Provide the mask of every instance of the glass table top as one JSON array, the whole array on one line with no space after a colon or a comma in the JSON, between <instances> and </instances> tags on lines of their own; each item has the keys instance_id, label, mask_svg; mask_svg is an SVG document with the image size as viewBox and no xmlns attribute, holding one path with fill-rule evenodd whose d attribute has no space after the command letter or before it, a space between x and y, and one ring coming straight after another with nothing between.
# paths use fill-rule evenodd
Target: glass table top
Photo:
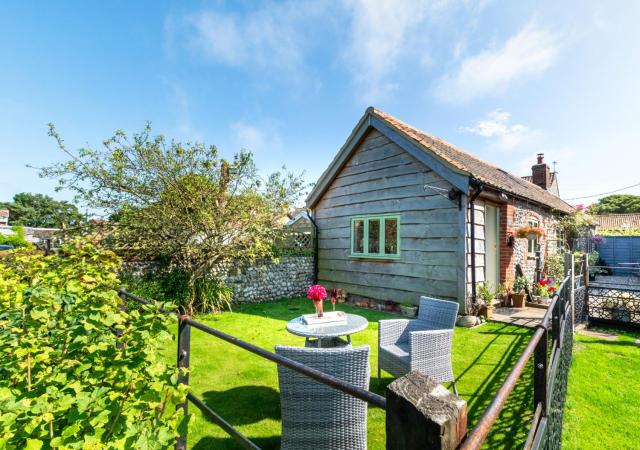
<instances>
[{"instance_id":1,"label":"glass table top","mask_svg":"<svg viewBox=\"0 0 640 450\"><path fill-rule=\"evenodd\" d=\"M368 322L364 317L353 314L346 314L347 324L343 323L334 325L329 324L321 325L307 325L302 316L293 319L287 323L286 328L290 333L300 336L309 337L325 338L345 336L358 332L364 329L368 326Z\"/></svg>"}]
</instances>

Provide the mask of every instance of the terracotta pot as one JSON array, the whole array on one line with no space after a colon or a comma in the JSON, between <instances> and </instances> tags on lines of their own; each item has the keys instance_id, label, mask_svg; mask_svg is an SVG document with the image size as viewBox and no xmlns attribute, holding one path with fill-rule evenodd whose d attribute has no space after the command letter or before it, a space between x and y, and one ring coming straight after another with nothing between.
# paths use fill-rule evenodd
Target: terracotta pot
<instances>
[{"instance_id":1,"label":"terracotta pot","mask_svg":"<svg viewBox=\"0 0 640 450\"><path fill-rule=\"evenodd\" d=\"M487 320L490 320L492 317L494 309L493 306L482 306L479 311L479 314Z\"/></svg>"},{"instance_id":2,"label":"terracotta pot","mask_svg":"<svg viewBox=\"0 0 640 450\"><path fill-rule=\"evenodd\" d=\"M523 308L525 305L525 300L526 294L524 293L513 293L511 297L513 307L518 308Z\"/></svg>"},{"instance_id":3,"label":"terracotta pot","mask_svg":"<svg viewBox=\"0 0 640 450\"><path fill-rule=\"evenodd\" d=\"M316 310L317 317L319 318L323 317L323 301L321 300L314 300L313 302Z\"/></svg>"}]
</instances>

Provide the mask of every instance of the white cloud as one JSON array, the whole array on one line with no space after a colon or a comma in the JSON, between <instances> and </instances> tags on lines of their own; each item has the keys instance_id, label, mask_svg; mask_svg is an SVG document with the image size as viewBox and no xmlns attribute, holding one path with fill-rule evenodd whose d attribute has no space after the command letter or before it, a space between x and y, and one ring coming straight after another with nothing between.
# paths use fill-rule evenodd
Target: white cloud
<instances>
[{"instance_id":1,"label":"white cloud","mask_svg":"<svg viewBox=\"0 0 640 450\"><path fill-rule=\"evenodd\" d=\"M546 30L538 28L532 20L517 34L508 39L501 47L488 49L474 56L463 59L458 68L454 73L447 74L436 83L436 95L443 100L453 102L462 102L487 95L491 93L504 91L511 83L522 78L538 75L547 70L557 57L559 50L559 36Z\"/></svg>"},{"instance_id":2,"label":"white cloud","mask_svg":"<svg viewBox=\"0 0 640 450\"><path fill-rule=\"evenodd\" d=\"M165 21L166 49L174 53L176 45L185 46L197 57L213 63L253 70L270 73L295 75L304 70L304 55L307 42L304 31L308 23L322 13L324 6L315 2L298 3L286 2L273 4L243 13L220 11L208 9L179 17L169 16Z\"/></svg>"},{"instance_id":3,"label":"white cloud","mask_svg":"<svg viewBox=\"0 0 640 450\"><path fill-rule=\"evenodd\" d=\"M412 53L420 61L431 61L425 46L416 46L416 41L426 29L418 27L428 18L429 14L445 7L450 2L446 0L435 1L413 0L345 0L345 5L351 17L350 41L345 57L356 85L364 90L365 96L374 101L397 88L397 84L389 78L398 69L397 64L401 56Z\"/></svg>"},{"instance_id":4,"label":"white cloud","mask_svg":"<svg viewBox=\"0 0 640 450\"><path fill-rule=\"evenodd\" d=\"M507 151L516 149L533 141L539 134L539 132L521 124L511 124L511 113L498 109L487 114L487 118L477 121L472 127L461 127L463 131L477 135L486 138L496 149Z\"/></svg>"}]
</instances>

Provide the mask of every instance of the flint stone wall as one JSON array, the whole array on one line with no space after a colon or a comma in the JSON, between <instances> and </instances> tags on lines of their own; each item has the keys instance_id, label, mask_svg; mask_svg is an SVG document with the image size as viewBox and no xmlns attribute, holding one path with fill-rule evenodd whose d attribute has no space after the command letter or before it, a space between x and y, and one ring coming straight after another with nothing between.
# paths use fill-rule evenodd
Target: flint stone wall
<instances>
[{"instance_id":1,"label":"flint stone wall","mask_svg":"<svg viewBox=\"0 0 640 450\"><path fill-rule=\"evenodd\" d=\"M233 303L253 303L271 301L284 298L291 298L306 296L307 289L314 283L314 256L284 256L277 260L263 259L240 267L232 262L223 263L212 271L215 276L223 280L226 285L233 290ZM146 273L153 273L159 269L159 264L152 262L125 262L124 268L136 276L141 276Z\"/></svg>"},{"instance_id":2,"label":"flint stone wall","mask_svg":"<svg viewBox=\"0 0 640 450\"><path fill-rule=\"evenodd\" d=\"M308 288L314 282L314 256L289 256L280 258L277 262L272 260L262 260L238 269L230 266L217 269L228 287L233 290L233 303L251 303L271 301L283 298L291 298L305 296Z\"/></svg>"}]
</instances>

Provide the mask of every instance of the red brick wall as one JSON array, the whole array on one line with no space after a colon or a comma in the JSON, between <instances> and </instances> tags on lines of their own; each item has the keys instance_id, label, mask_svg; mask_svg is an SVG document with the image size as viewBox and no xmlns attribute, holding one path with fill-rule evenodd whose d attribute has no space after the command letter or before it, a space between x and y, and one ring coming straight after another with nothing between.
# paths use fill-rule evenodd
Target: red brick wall
<instances>
[{"instance_id":1,"label":"red brick wall","mask_svg":"<svg viewBox=\"0 0 640 450\"><path fill-rule=\"evenodd\" d=\"M512 236L516 228L514 220L515 208L512 204L502 204L500 207L500 282L510 285L512 284L515 278L515 267L516 261L514 253L514 247L508 247L508 236Z\"/></svg>"}]
</instances>

